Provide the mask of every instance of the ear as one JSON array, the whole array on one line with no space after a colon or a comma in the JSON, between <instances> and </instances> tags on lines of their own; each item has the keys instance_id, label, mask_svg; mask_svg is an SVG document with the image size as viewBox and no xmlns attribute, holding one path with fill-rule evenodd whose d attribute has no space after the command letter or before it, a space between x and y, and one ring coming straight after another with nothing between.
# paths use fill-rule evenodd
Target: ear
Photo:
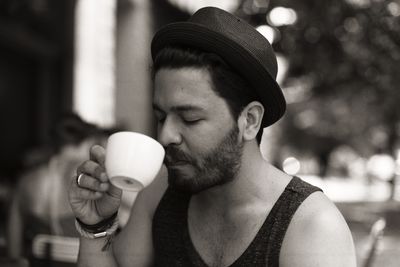
<instances>
[{"instance_id":1,"label":"ear","mask_svg":"<svg viewBox=\"0 0 400 267\"><path fill-rule=\"evenodd\" d=\"M260 130L262 120L264 112L264 108L262 104L261 103L257 101L252 101L254 102L249 103L243 110L239 118L239 126L242 132L243 140L248 141L255 139L259 130Z\"/></svg>"}]
</instances>

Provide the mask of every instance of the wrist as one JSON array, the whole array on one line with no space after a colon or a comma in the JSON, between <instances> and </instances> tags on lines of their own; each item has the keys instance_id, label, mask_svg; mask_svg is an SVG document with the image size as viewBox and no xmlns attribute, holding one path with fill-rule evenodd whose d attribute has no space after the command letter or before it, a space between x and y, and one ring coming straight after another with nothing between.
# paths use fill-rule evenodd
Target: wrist
<instances>
[{"instance_id":1,"label":"wrist","mask_svg":"<svg viewBox=\"0 0 400 267\"><path fill-rule=\"evenodd\" d=\"M115 220L117 220L117 216L118 212L115 212L115 213L108 217L95 224L87 224L82 221L78 218L75 218L81 229L89 233L96 233L103 232L110 228L114 223Z\"/></svg>"},{"instance_id":2,"label":"wrist","mask_svg":"<svg viewBox=\"0 0 400 267\"><path fill-rule=\"evenodd\" d=\"M105 219L96 224L90 225L83 223L80 219L76 218L75 225L78 232L81 236L90 239L95 239L108 236L112 236L117 230L119 225L118 221L117 212Z\"/></svg>"},{"instance_id":3,"label":"wrist","mask_svg":"<svg viewBox=\"0 0 400 267\"><path fill-rule=\"evenodd\" d=\"M106 252L110 250L115 234L118 230L119 225L117 217L113 224L110 228L103 232L95 233L90 233L85 231L81 226L77 220L75 220L75 225L77 230L81 237L80 240L81 248L83 243L87 250L89 249L97 253L99 251Z\"/></svg>"}]
</instances>

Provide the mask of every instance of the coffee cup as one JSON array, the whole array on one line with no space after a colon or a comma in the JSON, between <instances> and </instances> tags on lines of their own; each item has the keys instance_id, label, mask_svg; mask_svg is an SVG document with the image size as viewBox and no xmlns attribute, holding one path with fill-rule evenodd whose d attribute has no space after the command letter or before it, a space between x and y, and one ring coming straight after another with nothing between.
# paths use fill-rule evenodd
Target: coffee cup
<instances>
[{"instance_id":1,"label":"coffee cup","mask_svg":"<svg viewBox=\"0 0 400 267\"><path fill-rule=\"evenodd\" d=\"M106 150L105 168L110 181L113 185L121 189L129 191L139 191L150 184L157 175L161 168L165 154L165 151L162 145L154 139L141 133L124 131L126 132L118 132L113 134L108 138Z\"/></svg>"}]
</instances>

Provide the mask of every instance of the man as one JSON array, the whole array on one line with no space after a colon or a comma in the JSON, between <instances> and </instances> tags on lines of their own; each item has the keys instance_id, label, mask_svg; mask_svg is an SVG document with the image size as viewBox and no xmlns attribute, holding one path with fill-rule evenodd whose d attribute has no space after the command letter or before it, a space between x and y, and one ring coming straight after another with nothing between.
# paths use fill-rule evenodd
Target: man
<instances>
[{"instance_id":1,"label":"man","mask_svg":"<svg viewBox=\"0 0 400 267\"><path fill-rule=\"evenodd\" d=\"M129 221L122 231L112 240L116 214L120 201L121 191L108 184L104 168L104 148L96 146L91 149L91 159L80 166L70 189L70 202L78 221L76 225L82 236L81 240L79 266L305 266L355 266L355 254L351 235L343 218L336 208L319 189L310 185L275 168L263 159L259 147L263 127L271 125L284 114L285 102L281 91L275 80L277 69L276 59L269 42L253 28L242 20L222 10L209 7L197 11L189 21L170 24L158 31L152 41L152 53L154 64L154 88L153 107L158 120L158 138L166 150L165 164L168 171L168 181L162 174L147 188L140 192L133 207Z\"/></svg>"}]
</instances>

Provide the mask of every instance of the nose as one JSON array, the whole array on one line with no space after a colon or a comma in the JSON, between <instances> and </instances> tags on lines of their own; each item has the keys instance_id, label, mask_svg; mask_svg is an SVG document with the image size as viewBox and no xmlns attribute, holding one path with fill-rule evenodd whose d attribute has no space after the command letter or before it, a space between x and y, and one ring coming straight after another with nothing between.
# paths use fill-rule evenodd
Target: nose
<instances>
[{"instance_id":1,"label":"nose","mask_svg":"<svg viewBox=\"0 0 400 267\"><path fill-rule=\"evenodd\" d=\"M177 126L174 122L172 117L167 117L163 123L159 123L158 126L158 138L160 143L165 147L169 145L179 145L182 141L182 137Z\"/></svg>"}]
</instances>

